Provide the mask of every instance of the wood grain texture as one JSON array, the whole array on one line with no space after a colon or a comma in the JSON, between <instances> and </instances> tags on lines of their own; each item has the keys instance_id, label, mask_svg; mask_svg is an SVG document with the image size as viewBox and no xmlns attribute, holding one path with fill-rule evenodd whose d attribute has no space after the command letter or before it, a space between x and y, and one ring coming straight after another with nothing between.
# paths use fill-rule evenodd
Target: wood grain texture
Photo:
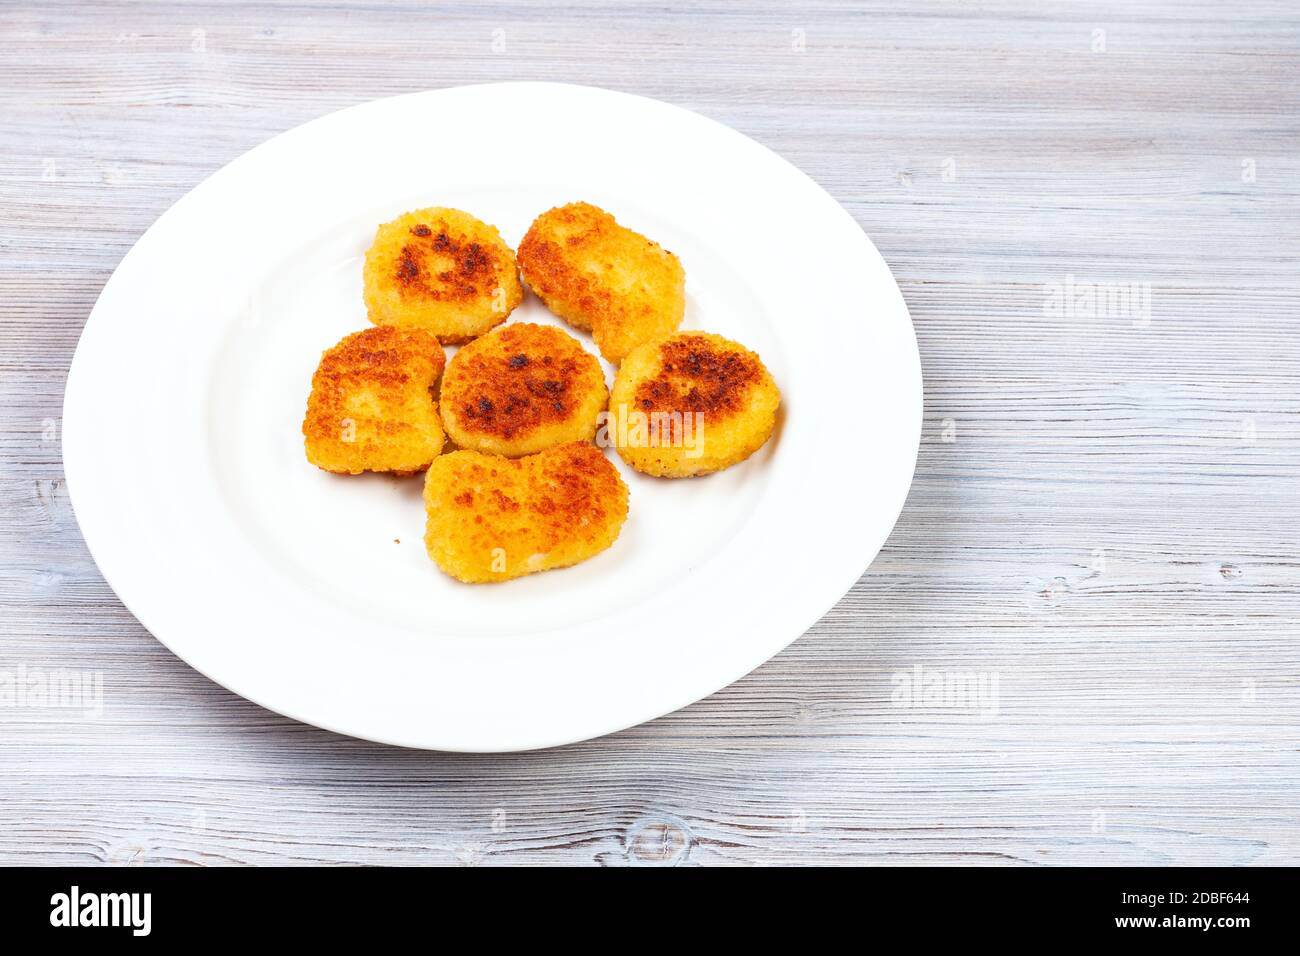
<instances>
[{"instance_id":1,"label":"wood grain texture","mask_svg":"<svg viewBox=\"0 0 1300 956\"><path fill-rule=\"evenodd\" d=\"M338 3L8 3L0 17L0 637L0 672L60 668L103 676L103 714L0 706L0 863L749 863L1300 864L1300 558L1300 11L1291 0L1070 3L708 1L678 11L658 4ZM62 481L58 428L64 377L83 322L111 270L153 219L206 175L275 133L342 106L411 90L504 79L570 80L661 97L732 125L797 163L851 211L891 264L914 316L926 377L926 428L911 498L884 552L844 600L800 641L745 679L684 711L607 738L542 753L485 757L409 752L341 738L271 714L211 684L158 645L111 593L82 544ZM899 694L919 664L922 674L997 677L997 707L912 705ZM1150 314L1054 312L1051 289L1073 281L1149 289Z\"/></svg>"}]
</instances>

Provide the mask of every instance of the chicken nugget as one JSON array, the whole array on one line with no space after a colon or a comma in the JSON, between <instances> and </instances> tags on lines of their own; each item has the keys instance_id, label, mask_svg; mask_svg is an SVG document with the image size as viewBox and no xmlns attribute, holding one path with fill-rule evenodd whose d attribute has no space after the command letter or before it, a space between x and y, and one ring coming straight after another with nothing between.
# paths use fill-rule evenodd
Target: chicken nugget
<instances>
[{"instance_id":1,"label":"chicken nugget","mask_svg":"<svg viewBox=\"0 0 1300 956\"><path fill-rule=\"evenodd\" d=\"M501 581L541 571L575 565L610 547L618 537L628 510L628 490L613 464L593 444L571 443L523 458L511 459L468 450L456 451L437 459L427 471L424 493L427 517L425 544L431 558L448 575L468 584Z\"/></svg>"},{"instance_id":2,"label":"chicken nugget","mask_svg":"<svg viewBox=\"0 0 1300 956\"><path fill-rule=\"evenodd\" d=\"M378 327L351 334L325 353L315 373L302 428L308 461L326 471L355 475L365 471L411 473L425 469L443 448L444 434L431 390L444 369L445 355L435 336L422 330Z\"/></svg>"},{"instance_id":3,"label":"chicken nugget","mask_svg":"<svg viewBox=\"0 0 1300 956\"><path fill-rule=\"evenodd\" d=\"M683 332L640 346L628 355L619 369L611 393L608 438L623 459L638 471L660 477L688 477L713 473L745 460L767 441L774 429L781 393L757 354L721 336L702 332Z\"/></svg>"},{"instance_id":4,"label":"chicken nugget","mask_svg":"<svg viewBox=\"0 0 1300 956\"><path fill-rule=\"evenodd\" d=\"M591 441L596 432L598 415L606 408L608 393L600 363L571 336L556 327L525 323L504 326L462 347L449 363L441 388L441 413L448 435L460 448L516 457L575 441Z\"/></svg>"},{"instance_id":5,"label":"chicken nugget","mask_svg":"<svg viewBox=\"0 0 1300 956\"><path fill-rule=\"evenodd\" d=\"M610 214L589 203L578 202L544 211L533 223L519 246L519 262L525 280L548 308L573 326L591 333L603 357L617 364L636 346L671 333L681 325L685 308L685 273L677 257L646 237L617 223Z\"/></svg>"},{"instance_id":6,"label":"chicken nugget","mask_svg":"<svg viewBox=\"0 0 1300 956\"><path fill-rule=\"evenodd\" d=\"M495 228L458 209L430 208L407 213L380 226L364 260L364 300L373 324L420 327L436 335L440 342L450 344L466 342L500 324L524 298L514 255Z\"/></svg>"}]
</instances>

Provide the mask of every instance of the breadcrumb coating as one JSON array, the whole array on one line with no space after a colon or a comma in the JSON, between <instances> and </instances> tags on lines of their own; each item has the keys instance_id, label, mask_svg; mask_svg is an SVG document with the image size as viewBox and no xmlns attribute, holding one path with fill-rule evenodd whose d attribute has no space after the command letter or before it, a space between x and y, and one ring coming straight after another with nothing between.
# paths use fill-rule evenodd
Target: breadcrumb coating
<instances>
[{"instance_id":1,"label":"breadcrumb coating","mask_svg":"<svg viewBox=\"0 0 1300 956\"><path fill-rule=\"evenodd\" d=\"M441 413L448 434L458 447L514 457L530 454L573 441L591 441L596 432L598 415L607 407L608 392L600 363L576 339L556 327L525 323L506 325L462 347L449 363L441 389Z\"/></svg>"},{"instance_id":2,"label":"breadcrumb coating","mask_svg":"<svg viewBox=\"0 0 1300 956\"><path fill-rule=\"evenodd\" d=\"M618 224L612 215L593 205L579 201L543 212L533 223L519 246L519 263L526 282L551 311L578 329L590 331L602 355L611 362L619 363L634 347L677 330L685 312L685 273L677 257L643 235Z\"/></svg>"},{"instance_id":3,"label":"breadcrumb coating","mask_svg":"<svg viewBox=\"0 0 1300 956\"><path fill-rule=\"evenodd\" d=\"M302 429L308 461L326 471L356 475L364 471L412 473L422 470L442 451L444 435L432 391L445 365L444 351L434 336L420 329L377 327L351 334L325 352L314 375Z\"/></svg>"},{"instance_id":4,"label":"breadcrumb coating","mask_svg":"<svg viewBox=\"0 0 1300 956\"><path fill-rule=\"evenodd\" d=\"M774 429L781 393L758 355L722 336L701 332L683 332L636 348L624 361L615 379L610 398L609 439L626 462L640 472L661 477L691 477L715 472L745 460L767 441Z\"/></svg>"},{"instance_id":5,"label":"breadcrumb coating","mask_svg":"<svg viewBox=\"0 0 1300 956\"><path fill-rule=\"evenodd\" d=\"M363 272L365 301L371 321L378 325L394 325L423 328L448 345L467 341L502 323L524 297L513 252L502 239L497 229L460 210L437 207L409 212L378 227L374 241L366 253Z\"/></svg>"},{"instance_id":6,"label":"breadcrumb coating","mask_svg":"<svg viewBox=\"0 0 1300 956\"><path fill-rule=\"evenodd\" d=\"M610 547L618 537L628 510L628 490L613 464L593 444L571 443L515 460L463 449L438 458L426 474L424 497L427 514L425 542L430 557L449 576L466 583L494 582L577 564Z\"/></svg>"}]
</instances>

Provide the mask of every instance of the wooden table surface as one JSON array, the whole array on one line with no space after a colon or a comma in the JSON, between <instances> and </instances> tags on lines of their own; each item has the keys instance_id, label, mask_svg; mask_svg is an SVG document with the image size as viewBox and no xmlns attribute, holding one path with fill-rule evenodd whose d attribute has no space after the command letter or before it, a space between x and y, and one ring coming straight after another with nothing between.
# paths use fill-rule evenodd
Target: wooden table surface
<instances>
[{"instance_id":1,"label":"wooden table surface","mask_svg":"<svg viewBox=\"0 0 1300 956\"><path fill-rule=\"evenodd\" d=\"M711 0L677 13L662 4L338 3L5 3L0 30L0 862L15 863L1252 864L1300 863L1300 122L1300 9L1292 0L846 3ZM647 94L702 112L759 140L807 171L853 214L890 263L912 312L926 375L926 420L914 486L892 538L871 569L827 617L777 658L714 697L642 727L560 750L490 757L405 751L339 737L269 713L209 682L156 643L114 596L86 553L63 484L58 430L65 374L86 315L116 264L156 216L211 172L272 135L339 107L406 91L504 79L566 80ZM11 693L22 676L62 669L103 679L102 714L34 706ZM907 696L916 679L971 678L984 698Z\"/></svg>"}]
</instances>

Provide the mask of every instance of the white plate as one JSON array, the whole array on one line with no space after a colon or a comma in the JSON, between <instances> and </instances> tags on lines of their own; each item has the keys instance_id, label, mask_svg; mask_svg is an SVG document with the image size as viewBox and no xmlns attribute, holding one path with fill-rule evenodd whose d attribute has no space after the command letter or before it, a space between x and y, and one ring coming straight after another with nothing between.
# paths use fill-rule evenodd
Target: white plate
<instances>
[{"instance_id":1,"label":"white plate","mask_svg":"<svg viewBox=\"0 0 1300 956\"><path fill-rule=\"evenodd\" d=\"M881 547L904 502L915 464L922 409L919 358L907 310L886 264L849 216L804 174L743 135L688 111L639 97L566 84L514 83L433 91L372 102L332 114L276 137L218 171L164 214L127 255L103 290L78 344L65 396L64 461L77 517L98 566L124 603L161 642L208 677L269 709L346 734L400 745L462 751L522 750L572 742L624 728L684 706L738 679L801 635L851 587ZM361 259L378 223L421 205L459 206L496 225L513 246L539 211L573 199L591 200L680 255L688 278L686 326L734 337L762 354L784 394L783 413L774 439L745 464L708 478L665 482L634 474L613 455L631 489L630 516L615 546L583 565L494 585L464 586L442 575L424 553L420 479L327 476L305 461L300 430L311 374L323 349L368 324L361 298ZM510 320L555 321L531 294Z\"/></svg>"}]
</instances>

